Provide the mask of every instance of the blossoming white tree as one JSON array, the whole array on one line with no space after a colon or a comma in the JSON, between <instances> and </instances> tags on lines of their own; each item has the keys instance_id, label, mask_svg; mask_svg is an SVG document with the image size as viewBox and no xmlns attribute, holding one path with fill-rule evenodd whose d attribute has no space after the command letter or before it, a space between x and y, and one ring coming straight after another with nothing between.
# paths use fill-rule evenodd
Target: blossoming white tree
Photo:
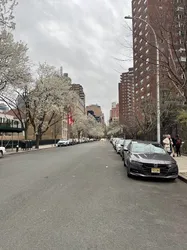
<instances>
[{"instance_id":1,"label":"blossoming white tree","mask_svg":"<svg viewBox=\"0 0 187 250\"><path fill-rule=\"evenodd\" d=\"M91 137L96 138L100 138L104 136L104 128L103 124L100 123L96 121L96 119L91 115L90 114L87 118L87 125L88 123L87 132L88 136Z\"/></svg>"},{"instance_id":2,"label":"blossoming white tree","mask_svg":"<svg viewBox=\"0 0 187 250\"><path fill-rule=\"evenodd\" d=\"M30 65L29 58L27 55L28 48L27 47L23 42L15 42L12 34L5 31L3 31L0 35L0 90L4 89L7 85L11 85L18 86L23 83L29 82L31 80L30 69Z\"/></svg>"},{"instance_id":3,"label":"blossoming white tree","mask_svg":"<svg viewBox=\"0 0 187 250\"><path fill-rule=\"evenodd\" d=\"M8 28L9 29L15 29L14 14L13 16L14 7L19 3L15 0L0 0L0 26L3 30Z\"/></svg>"},{"instance_id":4,"label":"blossoming white tree","mask_svg":"<svg viewBox=\"0 0 187 250\"><path fill-rule=\"evenodd\" d=\"M82 134L83 136L95 138L100 138L104 136L104 128L102 124L96 121L94 117L92 115L88 115L88 116L80 112L76 111L74 117L75 117L73 126L72 127L74 134L78 136L78 139L80 139L80 135Z\"/></svg>"},{"instance_id":5,"label":"blossoming white tree","mask_svg":"<svg viewBox=\"0 0 187 250\"><path fill-rule=\"evenodd\" d=\"M27 55L28 47L22 42L15 42L13 36L10 32L15 28L14 16L13 14L14 8L17 4L17 0L0 0L0 90L4 89L6 86L11 84L15 86L21 83L30 81L30 70L29 59Z\"/></svg>"},{"instance_id":6,"label":"blossoming white tree","mask_svg":"<svg viewBox=\"0 0 187 250\"><path fill-rule=\"evenodd\" d=\"M115 135L121 132L121 131L123 127L118 123L120 122L112 122L112 124L111 122L107 128L107 135L110 136Z\"/></svg>"},{"instance_id":7,"label":"blossoming white tree","mask_svg":"<svg viewBox=\"0 0 187 250\"><path fill-rule=\"evenodd\" d=\"M78 137L76 138L80 139L81 135L84 134L87 128L87 119L86 115L81 112L81 111L77 109L79 108L75 108L73 114L73 121L72 130L74 137Z\"/></svg>"},{"instance_id":8,"label":"blossoming white tree","mask_svg":"<svg viewBox=\"0 0 187 250\"><path fill-rule=\"evenodd\" d=\"M40 147L39 146L39 142L43 134L52 126L62 120L64 109L66 105L66 97L69 91L70 85L70 78L66 77L62 77L58 75L55 68L46 64L40 64L38 70L38 75L35 86L28 96L28 102L27 113L35 134L36 136L36 148Z\"/></svg>"}]
</instances>

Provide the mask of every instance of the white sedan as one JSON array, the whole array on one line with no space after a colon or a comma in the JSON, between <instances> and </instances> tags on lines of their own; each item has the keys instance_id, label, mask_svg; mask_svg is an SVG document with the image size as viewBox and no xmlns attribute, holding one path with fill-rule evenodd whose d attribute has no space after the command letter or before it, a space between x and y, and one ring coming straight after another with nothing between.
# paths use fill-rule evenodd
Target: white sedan
<instances>
[{"instance_id":1,"label":"white sedan","mask_svg":"<svg viewBox=\"0 0 187 250\"><path fill-rule=\"evenodd\" d=\"M57 147L68 146L69 144L69 140L63 139L62 139L58 141L57 146Z\"/></svg>"},{"instance_id":2,"label":"white sedan","mask_svg":"<svg viewBox=\"0 0 187 250\"><path fill-rule=\"evenodd\" d=\"M2 158L4 156L6 152L5 147L2 147L1 145L0 150L0 158Z\"/></svg>"}]
</instances>

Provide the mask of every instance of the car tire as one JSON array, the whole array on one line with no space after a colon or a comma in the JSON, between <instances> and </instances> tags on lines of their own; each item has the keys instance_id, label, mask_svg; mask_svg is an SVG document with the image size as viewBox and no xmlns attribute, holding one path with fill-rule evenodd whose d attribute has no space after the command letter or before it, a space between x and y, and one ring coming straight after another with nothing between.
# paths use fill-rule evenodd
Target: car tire
<instances>
[{"instance_id":1,"label":"car tire","mask_svg":"<svg viewBox=\"0 0 187 250\"><path fill-rule=\"evenodd\" d=\"M2 149L0 152L0 158L3 158L4 156Z\"/></svg>"},{"instance_id":2,"label":"car tire","mask_svg":"<svg viewBox=\"0 0 187 250\"><path fill-rule=\"evenodd\" d=\"M130 178L131 178L131 174L127 173L127 177Z\"/></svg>"}]
</instances>

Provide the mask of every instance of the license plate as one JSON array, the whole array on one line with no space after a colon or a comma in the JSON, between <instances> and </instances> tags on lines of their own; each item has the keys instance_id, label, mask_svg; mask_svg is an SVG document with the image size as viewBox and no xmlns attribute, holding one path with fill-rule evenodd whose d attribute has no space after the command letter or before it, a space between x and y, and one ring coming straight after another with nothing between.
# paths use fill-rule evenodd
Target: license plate
<instances>
[{"instance_id":1,"label":"license plate","mask_svg":"<svg viewBox=\"0 0 187 250\"><path fill-rule=\"evenodd\" d=\"M151 171L151 173L158 173L159 175L160 171L160 168L152 168Z\"/></svg>"}]
</instances>

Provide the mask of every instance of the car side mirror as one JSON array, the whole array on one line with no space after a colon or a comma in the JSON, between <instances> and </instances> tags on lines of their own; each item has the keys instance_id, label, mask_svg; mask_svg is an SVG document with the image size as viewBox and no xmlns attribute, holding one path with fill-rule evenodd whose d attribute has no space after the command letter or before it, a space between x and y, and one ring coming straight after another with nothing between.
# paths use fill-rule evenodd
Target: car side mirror
<instances>
[{"instance_id":1,"label":"car side mirror","mask_svg":"<svg viewBox=\"0 0 187 250\"><path fill-rule=\"evenodd\" d=\"M128 149L127 147L126 147L124 147L124 151L126 151L127 153Z\"/></svg>"}]
</instances>

